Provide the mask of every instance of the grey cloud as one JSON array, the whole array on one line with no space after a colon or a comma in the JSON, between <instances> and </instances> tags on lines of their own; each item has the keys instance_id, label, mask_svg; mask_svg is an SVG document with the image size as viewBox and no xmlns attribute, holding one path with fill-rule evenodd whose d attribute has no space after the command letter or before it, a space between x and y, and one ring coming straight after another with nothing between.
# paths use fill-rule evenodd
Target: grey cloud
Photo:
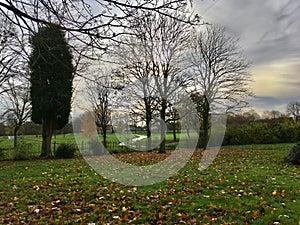
<instances>
[{"instance_id":1,"label":"grey cloud","mask_svg":"<svg viewBox=\"0 0 300 225\"><path fill-rule=\"evenodd\" d=\"M288 103L292 101L300 101L300 95L296 96L283 96L279 97L265 96L257 96L249 100L250 105L257 111L262 112L268 110L278 110L284 113L285 111L285 109Z\"/></svg>"},{"instance_id":2,"label":"grey cloud","mask_svg":"<svg viewBox=\"0 0 300 225\"><path fill-rule=\"evenodd\" d=\"M231 34L240 37L240 45L244 51L245 56L249 59L253 67L262 66L267 69L269 65L280 62L290 63L290 67L287 75L283 73L279 82L287 89L277 93L270 93L270 96L258 96L249 102L259 111L275 109L279 107L283 109L285 105L292 101L300 101L300 30L300 0L265 0L267 1L255 0L244 1L238 0L205 0L201 1L195 0L195 5L197 13L202 16L205 21L218 24L226 27ZM274 74L277 80L279 74ZM259 74L261 77L265 74Z\"/></svg>"},{"instance_id":3,"label":"grey cloud","mask_svg":"<svg viewBox=\"0 0 300 225\"><path fill-rule=\"evenodd\" d=\"M277 60L284 58L295 57L300 57L300 45L299 41L300 33L300 13L296 10L300 8L300 3L298 0L282 1L271 0L265 1L253 0L249 1L231 0L221 0L217 1L197 1L196 6L200 15L203 14L204 20L225 26L233 34L241 37L241 45L244 50L247 57L255 64L262 64Z\"/></svg>"},{"instance_id":4,"label":"grey cloud","mask_svg":"<svg viewBox=\"0 0 300 225\"><path fill-rule=\"evenodd\" d=\"M254 108L256 111L261 112L268 110L273 110L277 105L281 105L283 103L278 99L273 97L261 96L260 97L256 97L249 100L250 106Z\"/></svg>"}]
</instances>

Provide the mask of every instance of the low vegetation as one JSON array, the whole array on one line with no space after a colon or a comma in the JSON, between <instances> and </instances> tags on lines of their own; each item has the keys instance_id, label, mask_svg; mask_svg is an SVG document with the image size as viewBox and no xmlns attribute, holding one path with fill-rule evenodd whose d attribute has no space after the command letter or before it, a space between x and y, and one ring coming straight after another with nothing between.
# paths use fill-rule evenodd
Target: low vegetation
<instances>
[{"instance_id":1,"label":"low vegetation","mask_svg":"<svg viewBox=\"0 0 300 225\"><path fill-rule=\"evenodd\" d=\"M13 161L0 161L1 174L0 217L0 224L15 224L19 223L32 224L36 223L43 224L71 223L86 224L231 224L299 224L300 220L299 210L300 206L299 167L286 163L282 160L288 153L291 145L272 145L272 150L260 150L261 146L268 149L267 145L259 146L253 145L250 150L235 148L223 149L210 167L204 171L198 171L201 152L197 151L187 165L174 176L164 182L152 186L140 187L129 187L110 182L99 175L81 158L57 160ZM160 161L166 157L170 152L159 154L155 152L118 154L114 156L131 164L145 165Z\"/></svg>"},{"instance_id":2,"label":"low vegetation","mask_svg":"<svg viewBox=\"0 0 300 225\"><path fill-rule=\"evenodd\" d=\"M73 144L69 144L63 143L59 145L57 149L54 153L54 156L57 158L73 158L75 155L76 150L77 152L77 147Z\"/></svg>"},{"instance_id":3,"label":"low vegetation","mask_svg":"<svg viewBox=\"0 0 300 225\"><path fill-rule=\"evenodd\" d=\"M22 159L28 159L35 158L39 157L42 143L41 135L25 135L20 137L20 147L16 148L25 153L27 157ZM95 150L98 142L93 143L93 140L86 140L82 142L80 141L76 142L74 134L60 134L53 137L52 143L52 148L53 152L56 152L60 145L74 145L79 144L78 148L82 150L89 148L89 149L93 149L93 144L96 144ZM137 135L127 135L119 140L120 136L111 133L107 135L107 150L112 153L130 152L131 150L125 146L120 146L120 141L125 142L125 137L129 138L135 138ZM7 160L14 159L16 152L13 146L13 139L10 139L6 136L0 137L0 160ZM166 149L174 149L174 145L176 148L176 143L173 142L173 135L170 131L166 136L167 142ZM79 155L81 154L77 148L75 155ZM178 139L181 135L185 139L186 134L182 135L177 134ZM158 136L153 135L153 139L157 140ZM144 136L144 132L140 132L139 134ZM102 137L100 134L99 138L102 142Z\"/></svg>"},{"instance_id":4,"label":"low vegetation","mask_svg":"<svg viewBox=\"0 0 300 225\"><path fill-rule=\"evenodd\" d=\"M229 122L224 139L223 145L235 145L258 144L264 144L285 143L289 143L296 142L300 140L300 123L295 123L290 117L283 116L275 119L263 119L243 122L235 118L236 121L232 121L233 119L229 117Z\"/></svg>"}]
</instances>

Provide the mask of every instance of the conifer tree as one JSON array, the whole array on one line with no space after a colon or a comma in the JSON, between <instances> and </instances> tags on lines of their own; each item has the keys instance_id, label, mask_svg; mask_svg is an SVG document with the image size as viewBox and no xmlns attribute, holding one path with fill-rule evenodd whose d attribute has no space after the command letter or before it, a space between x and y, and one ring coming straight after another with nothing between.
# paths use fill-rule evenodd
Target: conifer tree
<instances>
[{"instance_id":1,"label":"conifer tree","mask_svg":"<svg viewBox=\"0 0 300 225\"><path fill-rule=\"evenodd\" d=\"M72 85L74 68L72 64L72 55L70 49L62 31L58 25L52 24L39 28L38 32L34 34L31 40L32 50L29 62L31 87L30 92L32 108L32 113L31 117L32 121L38 124L42 124L42 136L43 140L42 145L41 157L46 157L48 158L52 156L51 145L52 136L55 130L64 127L68 122L69 116L71 109Z\"/></svg>"}]
</instances>

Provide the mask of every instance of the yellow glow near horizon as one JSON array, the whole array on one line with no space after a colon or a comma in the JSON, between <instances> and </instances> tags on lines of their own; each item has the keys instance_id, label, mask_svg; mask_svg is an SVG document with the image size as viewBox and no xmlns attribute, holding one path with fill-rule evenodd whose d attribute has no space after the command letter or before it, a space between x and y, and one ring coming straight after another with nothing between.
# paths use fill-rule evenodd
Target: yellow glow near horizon
<instances>
[{"instance_id":1,"label":"yellow glow near horizon","mask_svg":"<svg viewBox=\"0 0 300 225\"><path fill-rule=\"evenodd\" d=\"M262 65L253 67L251 72L253 75L253 79L254 81L252 85L252 89L255 95L260 96L273 96L284 95L291 91L292 87L288 87L287 84L292 78L291 76L295 75L295 68L296 62L293 60L287 61L284 60Z\"/></svg>"}]
</instances>

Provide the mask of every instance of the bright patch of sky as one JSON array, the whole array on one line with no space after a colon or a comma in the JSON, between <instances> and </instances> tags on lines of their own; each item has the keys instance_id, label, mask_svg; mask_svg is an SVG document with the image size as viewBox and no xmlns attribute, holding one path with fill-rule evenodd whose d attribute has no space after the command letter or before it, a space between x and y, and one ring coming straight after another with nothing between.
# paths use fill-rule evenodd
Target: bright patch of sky
<instances>
[{"instance_id":1,"label":"bright patch of sky","mask_svg":"<svg viewBox=\"0 0 300 225\"><path fill-rule=\"evenodd\" d=\"M231 34L240 37L240 45L246 56L252 64L250 71L253 75L253 92L257 97L251 101L253 106L257 111L261 112L265 110L278 110L285 112L286 105L291 101L295 100L300 101L300 38L300 1L296 0L268 0L264 1L254 0L249 1L231 0L205 0L201 1L195 1L195 12L202 16L206 22L216 23L226 27Z\"/></svg>"}]
</instances>

